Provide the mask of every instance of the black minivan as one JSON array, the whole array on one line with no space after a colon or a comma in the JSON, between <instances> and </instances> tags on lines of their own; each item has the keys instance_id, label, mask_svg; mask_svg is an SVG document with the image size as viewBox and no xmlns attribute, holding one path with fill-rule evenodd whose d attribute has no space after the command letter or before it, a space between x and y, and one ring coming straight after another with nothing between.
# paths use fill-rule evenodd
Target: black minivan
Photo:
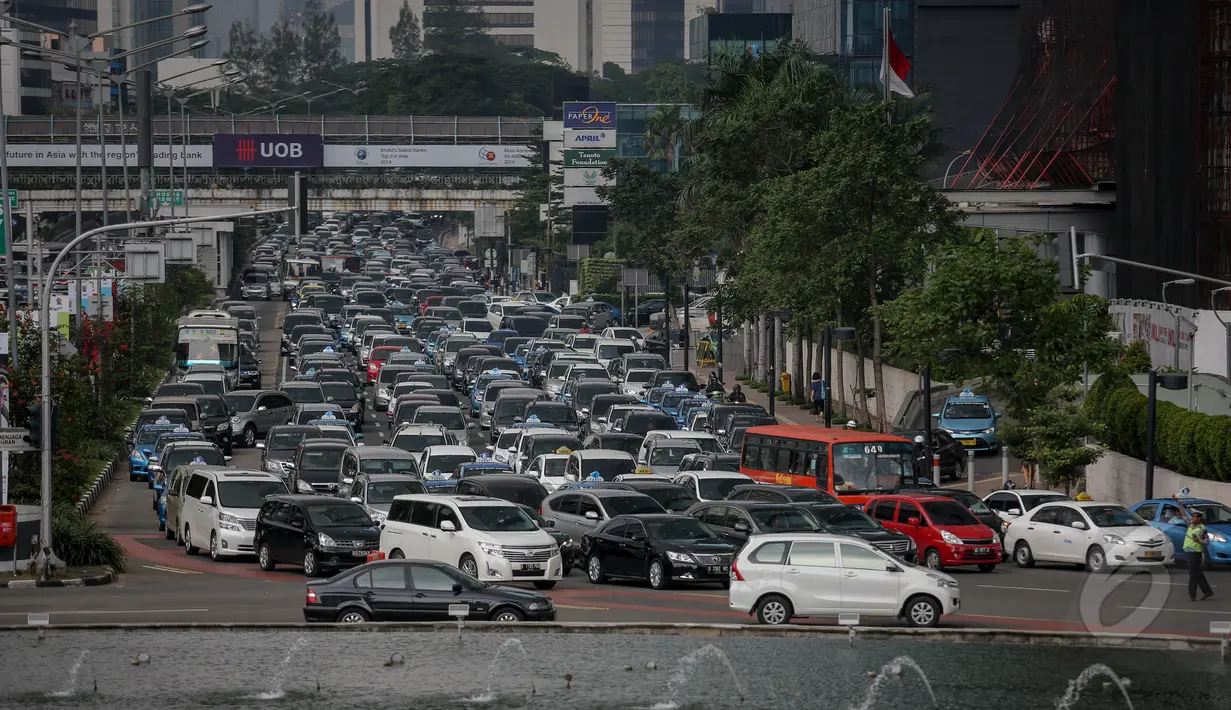
<instances>
[{"instance_id":1,"label":"black minivan","mask_svg":"<svg viewBox=\"0 0 1231 710\"><path fill-rule=\"evenodd\" d=\"M528 506L537 510L549 493L538 480L525 475L492 473L458 479L455 495L476 495L502 499L515 504Z\"/></svg>"},{"instance_id":2,"label":"black minivan","mask_svg":"<svg viewBox=\"0 0 1231 710\"><path fill-rule=\"evenodd\" d=\"M380 528L363 507L349 500L331 496L282 494L268 497L258 513L254 535L260 569L271 572L277 564L301 565L305 576L313 577L365 563L367 555L379 548Z\"/></svg>"}]
</instances>

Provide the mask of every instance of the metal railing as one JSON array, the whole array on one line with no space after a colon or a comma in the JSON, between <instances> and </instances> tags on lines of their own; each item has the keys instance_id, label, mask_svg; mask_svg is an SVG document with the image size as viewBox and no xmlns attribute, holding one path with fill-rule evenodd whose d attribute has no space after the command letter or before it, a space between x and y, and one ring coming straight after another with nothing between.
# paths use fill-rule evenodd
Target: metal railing
<instances>
[{"instance_id":1,"label":"metal railing","mask_svg":"<svg viewBox=\"0 0 1231 710\"><path fill-rule=\"evenodd\" d=\"M384 171L344 171L316 174L304 177L310 190L384 188L409 189L513 189L525 178L515 174L432 173L415 170L388 170ZM289 183L287 173L224 171L209 169L192 169L187 178L188 187L194 189L286 189ZM10 188L30 190L73 190L77 182L73 170L65 168L53 172L47 169L37 172L10 172L9 180ZM83 174L82 185L85 190L100 190L102 183L100 171L94 170ZM109 190L123 190L124 177L109 171L106 183ZM165 170L154 175L154 190L167 189ZM140 186L140 177L135 170L129 177L129 188L136 191ZM183 189L184 176L176 175L175 189Z\"/></svg>"},{"instance_id":2,"label":"metal railing","mask_svg":"<svg viewBox=\"0 0 1231 710\"><path fill-rule=\"evenodd\" d=\"M156 115L153 119L154 142L165 142L168 136L181 140L186 122L191 142L203 142L217 134L318 134L331 143L408 143L441 144L522 143L539 139L542 134L542 118L510 117L418 116L304 116L278 115L240 116L190 115L182 124L180 116ZM76 125L72 117L28 116L9 118L8 139L11 143L44 143L77 140ZM103 119L102 134L118 140L122 133L134 140L139 130L136 119L125 118L122 126L117 117ZM86 136L98 136L97 122L92 120L82 133Z\"/></svg>"}]
</instances>

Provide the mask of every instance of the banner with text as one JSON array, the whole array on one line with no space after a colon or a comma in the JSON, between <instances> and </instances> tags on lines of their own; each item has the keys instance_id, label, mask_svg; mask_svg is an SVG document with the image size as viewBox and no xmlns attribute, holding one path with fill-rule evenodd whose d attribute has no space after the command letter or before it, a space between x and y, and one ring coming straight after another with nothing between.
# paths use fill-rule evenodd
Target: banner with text
<instances>
[{"instance_id":1,"label":"banner with text","mask_svg":"<svg viewBox=\"0 0 1231 710\"><path fill-rule=\"evenodd\" d=\"M7 149L8 168L38 167L65 168L76 166L78 145L74 144L8 144ZM176 168L183 167L185 159L189 168L207 168L213 166L213 149L207 145L189 145L186 150L183 146L154 145L153 165L158 168L167 168L171 159ZM96 168L103 164L101 146L96 144L82 146L81 160L83 167ZM124 157L119 144L107 144L106 166L118 168L123 165ZM128 144L126 152L129 166L133 168L137 165L138 150L136 144Z\"/></svg>"},{"instance_id":2,"label":"banner with text","mask_svg":"<svg viewBox=\"0 0 1231 710\"><path fill-rule=\"evenodd\" d=\"M617 120L617 102L564 102L563 106L564 124L564 129L582 129L593 130L608 129L615 130Z\"/></svg>"},{"instance_id":3,"label":"banner with text","mask_svg":"<svg viewBox=\"0 0 1231 710\"><path fill-rule=\"evenodd\" d=\"M617 135L615 129L594 130L568 129L563 132L563 143L565 149L613 149L617 147Z\"/></svg>"},{"instance_id":4,"label":"banner with text","mask_svg":"<svg viewBox=\"0 0 1231 710\"><path fill-rule=\"evenodd\" d=\"M404 167L427 168L525 168L534 165L535 151L533 147L526 145L330 145L324 146L324 168L397 168Z\"/></svg>"},{"instance_id":5,"label":"banner with text","mask_svg":"<svg viewBox=\"0 0 1231 710\"><path fill-rule=\"evenodd\" d=\"M564 150L564 168L604 168L612 158L617 157L617 151L613 149L597 149L593 150Z\"/></svg>"}]
</instances>

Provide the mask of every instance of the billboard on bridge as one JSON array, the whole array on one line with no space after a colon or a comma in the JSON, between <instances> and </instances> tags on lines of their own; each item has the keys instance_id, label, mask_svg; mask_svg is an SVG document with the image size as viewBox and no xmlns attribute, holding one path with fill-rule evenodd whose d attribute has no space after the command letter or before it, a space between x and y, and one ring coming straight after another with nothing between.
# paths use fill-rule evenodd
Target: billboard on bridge
<instances>
[{"instance_id":1,"label":"billboard on bridge","mask_svg":"<svg viewBox=\"0 0 1231 710\"><path fill-rule=\"evenodd\" d=\"M8 144L7 149L8 166L12 168L37 167L66 168L75 167L77 159L77 144ZM213 153L210 146L200 145L178 146L154 145L153 166L159 168L168 168L168 159L173 159L175 168L183 167L186 155L188 168L208 168L213 166ZM83 167L99 167L102 163L101 146L95 145L83 145L81 159ZM123 155L119 144L107 144L106 164L112 168L123 165ZM137 147L135 143L129 143L126 147L129 167L137 165Z\"/></svg>"},{"instance_id":2,"label":"billboard on bridge","mask_svg":"<svg viewBox=\"0 0 1231 710\"><path fill-rule=\"evenodd\" d=\"M323 141L321 135L307 134L215 134L213 144L214 167L241 167L315 168L323 166Z\"/></svg>"},{"instance_id":3,"label":"billboard on bridge","mask_svg":"<svg viewBox=\"0 0 1231 710\"><path fill-rule=\"evenodd\" d=\"M371 145L324 145L324 168L396 168L403 167L426 168L523 168L532 166L536 149L527 145L488 144L452 145L390 145L375 144Z\"/></svg>"}]
</instances>

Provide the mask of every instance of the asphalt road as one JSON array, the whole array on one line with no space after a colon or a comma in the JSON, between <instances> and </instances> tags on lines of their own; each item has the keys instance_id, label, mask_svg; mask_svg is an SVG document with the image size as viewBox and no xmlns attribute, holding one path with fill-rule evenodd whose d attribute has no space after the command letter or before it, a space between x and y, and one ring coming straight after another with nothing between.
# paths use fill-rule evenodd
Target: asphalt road
<instances>
[{"instance_id":1,"label":"asphalt road","mask_svg":"<svg viewBox=\"0 0 1231 710\"><path fill-rule=\"evenodd\" d=\"M119 475L90 516L100 527L118 536L129 555L129 569L112 585L89 588L0 590L0 625L24 623L26 614L50 612L52 623L301 621L305 579L296 567L262 573L253 559L213 563L205 555L192 557L159 534L148 487ZM1231 621L1231 570L1221 568L1208 574L1216 596L1207 602L1188 602L1184 571L1177 568L1153 574L1093 576L1069 566L1020 569L1009 563L988 574L958 569L952 572L962 587L962 614L944 619L944 625L1060 631L1102 631L1207 635L1210 621ZM579 569L550 593L557 604L561 621L751 623L748 614L728 608L726 592L715 586L659 592L637 582L591 585ZM264 386L274 387L283 375L276 330L287 307L282 302L256 303L262 326L261 364ZM236 449L232 465L243 468L259 468L258 450ZM364 432L384 431L384 414L372 416ZM475 446L486 443L475 429Z\"/></svg>"}]
</instances>

